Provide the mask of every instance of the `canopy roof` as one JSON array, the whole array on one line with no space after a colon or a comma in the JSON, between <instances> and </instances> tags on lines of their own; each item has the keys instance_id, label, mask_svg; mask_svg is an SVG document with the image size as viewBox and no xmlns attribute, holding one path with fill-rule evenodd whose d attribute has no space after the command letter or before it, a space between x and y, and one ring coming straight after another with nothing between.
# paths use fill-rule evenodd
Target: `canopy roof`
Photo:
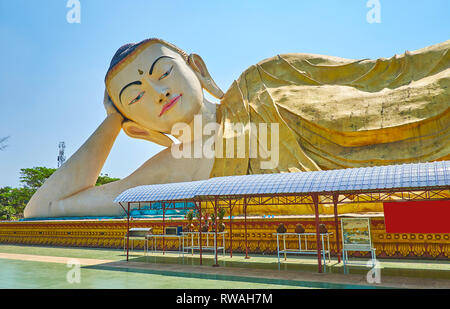
<instances>
[{"instance_id":1,"label":"canopy roof","mask_svg":"<svg viewBox=\"0 0 450 309\"><path fill-rule=\"evenodd\" d=\"M206 181L202 180L202 181L198 181L175 183L159 184L138 186L138 187L131 188L121 193L113 202L148 202L192 200L195 196L196 189Z\"/></svg>"},{"instance_id":2,"label":"canopy roof","mask_svg":"<svg viewBox=\"0 0 450 309\"><path fill-rule=\"evenodd\" d=\"M113 202L141 202L174 201L198 199L217 196L238 197L256 195L290 195L294 194L303 195L311 193L336 193L340 194L359 193L366 193L382 191L426 190L450 188L450 161L440 161L436 162L357 168L324 171L266 174L262 174L235 176L218 177L200 181L149 185L141 186L125 190Z\"/></svg>"}]
</instances>

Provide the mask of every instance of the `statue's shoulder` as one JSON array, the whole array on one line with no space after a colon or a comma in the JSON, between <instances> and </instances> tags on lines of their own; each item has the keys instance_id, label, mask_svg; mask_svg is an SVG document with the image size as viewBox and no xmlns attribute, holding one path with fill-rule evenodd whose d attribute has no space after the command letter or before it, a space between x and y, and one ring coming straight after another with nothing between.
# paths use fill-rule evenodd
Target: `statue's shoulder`
<instances>
[{"instance_id":1,"label":"statue's shoulder","mask_svg":"<svg viewBox=\"0 0 450 309\"><path fill-rule=\"evenodd\" d=\"M269 58L267 58L249 67L245 71L244 70L236 81L240 85L242 80L253 80L253 78L249 78L249 76L258 75L261 69L274 75L278 75L281 71L285 72L289 72L293 70L308 71L315 68L324 67L343 66L365 62L369 63L373 61L366 59L357 60L331 56L308 53L289 53L285 54L279 54Z\"/></svg>"},{"instance_id":2,"label":"statue's shoulder","mask_svg":"<svg viewBox=\"0 0 450 309\"><path fill-rule=\"evenodd\" d=\"M354 61L362 61L360 60L350 59L332 56L318 54L306 53L289 53L285 54L279 54L275 56L265 59L255 64L263 67L284 62L287 62L291 64L298 64L303 63L311 65L328 65L343 65L356 62Z\"/></svg>"},{"instance_id":3,"label":"statue's shoulder","mask_svg":"<svg viewBox=\"0 0 450 309\"><path fill-rule=\"evenodd\" d=\"M305 71L310 71L312 67L320 67L341 66L354 63L359 63L367 59L360 60L348 59L339 57L316 54L308 53L287 53L285 54L279 54L269 58L264 59L244 70L229 88L228 93L235 92L238 87L241 92L243 88L248 88L243 84L252 83L259 81L258 77L262 70L276 76L282 72L291 72L296 70Z\"/></svg>"},{"instance_id":4,"label":"statue's shoulder","mask_svg":"<svg viewBox=\"0 0 450 309\"><path fill-rule=\"evenodd\" d=\"M268 72L274 73L286 69L286 66L302 71L304 70L308 71L314 67L325 67L342 66L365 62L368 64L374 61L367 59L358 60L310 53L288 53L286 54L279 54L269 58L264 59L257 63L252 65L242 72L237 81L239 81L247 76L254 74L261 68Z\"/></svg>"},{"instance_id":5,"label":"statue's shoulder","mask_svg":"<svg viewBox=\"0 0 450 309\"><path fill-rule=\"evenodd\" d=\"M295 66L300 66L304 65L313 66L339 66L356 63L362 63L373 64L379 59L370 59L366 58L362 59L352 59L313 53L287 53L285 54L279 54L269 58L264 59L253 65L243 72L243 74L249 71L253 70L259 66L263 67L268 67L286 62ZM402 57L406 54L410 55L443 52L447 52L450 47L450 40L410 52L408 51L396 57Z\"/></svg>"}]
</instances>

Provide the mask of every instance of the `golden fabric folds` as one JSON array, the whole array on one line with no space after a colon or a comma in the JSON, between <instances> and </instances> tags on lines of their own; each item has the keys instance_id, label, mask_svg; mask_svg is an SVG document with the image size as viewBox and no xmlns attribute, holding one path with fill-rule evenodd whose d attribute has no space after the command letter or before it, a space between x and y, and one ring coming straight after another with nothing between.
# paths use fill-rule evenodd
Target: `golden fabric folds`
<instances>
[{"instance_id":1,"label":"golden fabric folds","mask_svg":"<svg viewBox=\"0 0 450 309\"><path fill-rule=\"evenodd\" d=\"M288 54L275 56L250 67L234 82L221 101L217 116L222 131L215 149L226 153L226 143L237 136L232 124L243 123L245 140L248 146L253 130L249 123L279 123L279 165L272 169L261 169L261 158L251 158L247 147L244 156L237 158L217 157L210 177L233 175L308 171L432 161L450 159L449 127L450 121L450 40L442 43L412 52L396 55L389 59L365 60L354 60L311 54Z\"/></svg>"},{"instance_id":2,"label":"golden fabric folds","mask_svg":"<svg viewBox=\"0 0 450 309\"><path fill-rule=\"evenodd\" d=\"M227 139L236 138L236 133L231 129L234 123L246 124L244 133L248 144L252 133L250 123L279 123L279 164L277 168L266 170L260 168L260 158L249 158L248 148L244 158L217 158L210 177L217 176L302 171L408 163L449 159L450 147L449 139L450 67L449 41L388 59L366 60L352 60L334 57L308 54L293 54L279 55L263 61L249 68L234 82L221 101L218 112L218 120L223 131L222 146L225 153Z\"/></svg>"}]
</instances>

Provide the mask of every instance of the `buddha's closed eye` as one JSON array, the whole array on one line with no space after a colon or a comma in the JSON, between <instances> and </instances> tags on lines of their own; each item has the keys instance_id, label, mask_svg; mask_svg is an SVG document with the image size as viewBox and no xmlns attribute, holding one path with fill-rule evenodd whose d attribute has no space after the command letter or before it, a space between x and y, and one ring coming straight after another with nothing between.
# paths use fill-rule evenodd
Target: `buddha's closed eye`
<instances>
[{"instance_id":1,"label":"buddha's closed eye","mask_svg":"<svg viewBox=\"0 0 450 309\"><path fill-rule=\"evenodd\" d=\"M141 91L143 92L140 92L138 96L129 103L129 105L135 104L136 103L142 98L145 93L145 91Z\"/></svg>"},{"instance_id":2,"label":"buddha's closed eye","mask_svg":"<svg viewBox=\"0 0 450 309\"><path fill-rule=\"evenodd\" d=\"M159 80L162 80L168 76L171 72L173 68L173 66L171 66L171 68L165 73L160 77L159 76Z\"/></svg>"}]
</instances>

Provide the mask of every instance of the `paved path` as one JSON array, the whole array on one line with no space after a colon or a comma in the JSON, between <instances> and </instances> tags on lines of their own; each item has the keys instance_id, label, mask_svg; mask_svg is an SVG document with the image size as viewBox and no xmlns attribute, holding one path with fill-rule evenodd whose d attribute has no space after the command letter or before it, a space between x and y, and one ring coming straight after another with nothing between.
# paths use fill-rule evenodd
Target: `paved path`
<instances>
[{"instance_id":1,"label":"paved path","mask_svg":"<svg viewBox=\"0 0 450 309\"><path fill-rule=\"evenodd\" d=\"M215 275L269 279L276 280L296 281L334 284L341 285L347 285L350 289L352 285L356 286L375 287L412 288L423 288L432 289L441 288L450 289L450 280L423 278L397 277L383 276L381 279L381 284L370 284L367 282L366 275L355 274L317 273L313 272L291 271L282 271L262 269L255 269L232 267L214 267L190 265L166 264L160 264L137 262L116 261L101 265L125 269L129 268L134 269L146 269L163 271L168 272L179 272L186 273Z\"/></svg>"},{"instance_id":2,"label":"paved path","mask_svg":"<svg viewBox=\"0 0 450 309\"><path fill-rule=\"evenodd\" d=\"M81 265L89 266L114 262L111 260L90 259L82 258L64 257L48 256L34 255L20 254L0 253L0 259L6 259L26 261L43 262L55 263L59 263L66 264L74 260L79 261Z\"/></svg>"},{"instance_id":3,"label":"paved path","mask_svg":"<svg viewBox=\"0 0 450 309\"><path fill-rule=\"evenodd\" d=\"M450 280L423 278L397 277L383 276L380 284L369 284L366 279L366 275L356 274L345 274L327 273L321 274L312 272L292 271L282 271L263 269L255 269L236 267L216 267L192 265L168 264L162 264L126 261L117 261L111 260L48 256L5 253L0 253L0 259L8 259L15 260L66 264L74 259L80 262L80 265L120 271L151 271L174 276L178 274L190 274L194 276L213 276L226 278L228 277L269 280L273 282L279 281L282 284L305 282L315 283L318 288L323 284L323 287L347 287L351 288L357 286L374 287L411 288L426 288L430 289L443 288L450 288Z\"/></svg>"}]
</instances>

